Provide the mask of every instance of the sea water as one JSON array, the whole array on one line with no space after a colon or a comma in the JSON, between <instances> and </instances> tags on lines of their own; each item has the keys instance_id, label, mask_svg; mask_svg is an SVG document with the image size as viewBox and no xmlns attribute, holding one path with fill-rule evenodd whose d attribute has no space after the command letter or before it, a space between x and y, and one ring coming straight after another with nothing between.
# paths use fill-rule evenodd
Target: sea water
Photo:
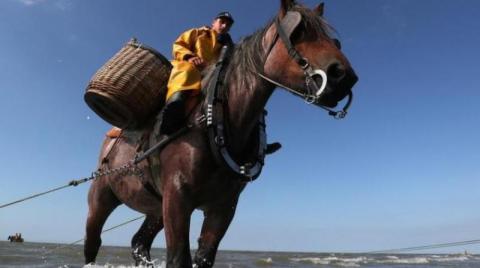
<instances>
[{"instance_id":1,"label":"sea water","mask_svg":"<svg viewBox=\"0 0 480 268\"><path fill-rule=\"evenodd\" d=\"M269 252L224 251L218 251L215 267L348 267L372 267L379 268L392 267L397 268L414 267L418 268L451 267L469 268L480 267L480 255L462 254L399 254L321 253ZM83 245L70 246L42 243L18 243L0 242L0 268L29 267L84 267L83 252ZM97 259L97 264L86 266L94 268L106 267L119 268L134 267L129 248L123 247L102 246ZM155 267L165 267L166 253L164 249L152 249L151 254Z\"/></svg>"}]
</instances>

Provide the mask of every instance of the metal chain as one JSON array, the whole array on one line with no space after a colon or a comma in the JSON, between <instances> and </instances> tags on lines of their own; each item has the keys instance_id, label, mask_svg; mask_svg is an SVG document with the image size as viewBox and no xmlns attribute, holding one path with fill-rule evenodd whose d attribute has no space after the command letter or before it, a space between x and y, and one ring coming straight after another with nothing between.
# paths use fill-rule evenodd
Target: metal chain
<instances>
[{"instance_id":1,"label":"metal chain","mask_svg":"<svg viewBox=\"0 0 480 268\"><path fill-rule=\"evenodd\" d=\"M143 169L138 167L137 163L131 161L131 162L119 167L111 169L107 169L103 171L99 170L92 172L91 176L83 178L84 179L74 180L70 181L67 185L55 188L51 190L29 196L25 198L20 199L16 201L1 205L0 204L0 209L22 202L56 191L72 186L77 186L81 184L104 176L117 174L126 175L138 175L143 181L144 173Z\"/></svg>"},{"instance_id":2,"label":"metal chain","mask_svg":"<svg viewBox=\"0 0 480 268\"><path fill-rule=\"evenodd\" d=\"M72 186L77 186L81 184L104 176L116 174L127 175L138 175L143 182L144 178L144 173L143 168L139 168L138 165L141 162L146 159L154 152L162 148L172 140L184 134L185 132L193 127L193 125L188 125L182 128L171 135L166 137L153 146L142 154L137 154L134 159L127 163L119 167L111 169L102 170L98 170L91 173L91 176L82 179L76 180L71 181L66 185L49 190L48 191L32 195L25 198L20 199L16 201L0 205L0 209L5 207L44 195L53 192ZM203 117L197 118L197 123L201 123L206 119ZM118 138L113 145L114 146L117 144ZM110 154L111 149L108 154Z\"/></svg>"},{"instance_id":3,"label":"metal chain","mask_svg":"<svg viewBox=\"0 0 480 268\"><path fill-rule=\"evenodd\" d=\"M143 179L143 170L138 167L136 163L131 162L122 166L112 169L107 169L104 171L98 170L94 172L93 171L91 176L80 180L73 180L68 184L71 185L76 186L82 183L99 178L104 176L111 175L119 174L122 175L138 175L142 177Z\"/></svg>"}]
</instances>

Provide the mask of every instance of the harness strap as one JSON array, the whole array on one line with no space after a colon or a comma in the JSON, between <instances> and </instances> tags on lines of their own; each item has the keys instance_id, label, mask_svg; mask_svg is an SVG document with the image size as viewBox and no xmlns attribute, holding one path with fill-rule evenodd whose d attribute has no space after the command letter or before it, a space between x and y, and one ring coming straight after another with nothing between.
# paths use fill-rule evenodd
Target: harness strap
<instances>
[{"instance_id":1,"label":"harness strap","mask_svg":"<svg viewBox=\"0 0 480 268\"><path fill-rule=\"evenodd\" d=\"M353 96L352 92L349 92L348 96L348 100L346 104L342 110L340 111L336 111L325 106L317 104L316 105L321 108L327 111L330 116L332 116L336 119L343 119L347 114L347 112L352 102ZM304 95L293 89L276 81L269 78L263 74L257 72L257 75L269 82L288 91L288 92L300 97L305 98L305 95Z\"/></svg>"},{"instance_id":2,"label":"harness strap","mask_svg":"<svg viewBox=\"0 0 480 268\"><path fill-rule=\"evenodd\" d=\"M287 49L288 53L297 63L303 69L304 69L308 66L308 62L301 56L292 44L289 38L280 24L280 22L278 18L275 21L277 32L278 35L283 42L285 46Z\"/></svg>"},{"instance_id":3,"label":"harness strap","mask_svg":"<svg viewBox=\"0 0 480 268\"><path fill-rule=\"evenodd\" d=\"M222 52L211 80L208 86L207 92L205 112L206 122L211 150L217 162L225 167L239 177L242 182L249 182L255 180L260 174L264 164L266 145L266 135L264 117L264 113L259 119L259 126L258 128L259 136L257 156L253 163L247 162L240 165L231 155L227 147L226 135L226 131L224 123L224 106L225 102L222 90L223 85L219 78L223 68L228 51L228 47L223 47Z\"/></svg>"}]
</instances>

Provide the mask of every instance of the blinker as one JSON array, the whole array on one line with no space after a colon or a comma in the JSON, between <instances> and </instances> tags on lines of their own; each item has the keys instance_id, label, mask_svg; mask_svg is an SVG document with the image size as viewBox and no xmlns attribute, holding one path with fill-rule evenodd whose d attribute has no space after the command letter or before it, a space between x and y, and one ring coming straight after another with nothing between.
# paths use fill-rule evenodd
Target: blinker
<instances>
[{"instance_id":1,"label":"blinker","mask_svg":"<svg viewBox=\"0 0 480 268\"><path fill-rule=\"evenodd\" d=\"M295 11L288 11L284 17L282 19L280 24L284 31L287 37L290 38L292 34L302 21L302 16L299 12Z\"/></svg>"},{"instance_id":2,"label":"blinker","mask_svg":"<svg viewBox=\"0 0 480 268\"><path fill-rule=\"evenodd\" d=\"M282 19L277 19L275 22L277 30L277 35L267 51L267 55L269 55L278 37L282 40L287 49L288 53L304 72L306 88L305 92L298 91L269 78L261 73L257 73L259 76L275 85L279 86L296 95L304 98L307 103L314 104L328 111L330 115L337 119L341 119L345 117L352 100L352 95L351 90L348 96L348 101L344 108L340 111L335 111L323 105L319 101L328 83L328 78L326 72L320 69L313 69L306 58L302 57L291 42L291 36L292 34L302 21L302 17L300 13L296 11L288 11ZM340 46L340 42L335 39L330 40L335 43L335 45Z\"/></svg>"}]
</instances>

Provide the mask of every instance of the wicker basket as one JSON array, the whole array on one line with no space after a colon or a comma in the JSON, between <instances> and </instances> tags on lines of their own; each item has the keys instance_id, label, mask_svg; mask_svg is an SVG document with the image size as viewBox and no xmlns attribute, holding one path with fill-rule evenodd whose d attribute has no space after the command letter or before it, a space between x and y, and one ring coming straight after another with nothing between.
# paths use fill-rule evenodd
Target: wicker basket
<instances>
[{"instance_id":1,"label":"wicker basket","mask_svg":"<svg viewBox=\"0 0 480 268\"><path fill-rule=\"evenodd\" d=\"M112 58L97 71L87 86L84 98L89 107L102 118L111 124L123 129L139 129L146 120L164 104L168 80L172 66L168 60L158 52L151 48L138 43L136 39L132 39Z\"/></svg>"}]
</instances>

